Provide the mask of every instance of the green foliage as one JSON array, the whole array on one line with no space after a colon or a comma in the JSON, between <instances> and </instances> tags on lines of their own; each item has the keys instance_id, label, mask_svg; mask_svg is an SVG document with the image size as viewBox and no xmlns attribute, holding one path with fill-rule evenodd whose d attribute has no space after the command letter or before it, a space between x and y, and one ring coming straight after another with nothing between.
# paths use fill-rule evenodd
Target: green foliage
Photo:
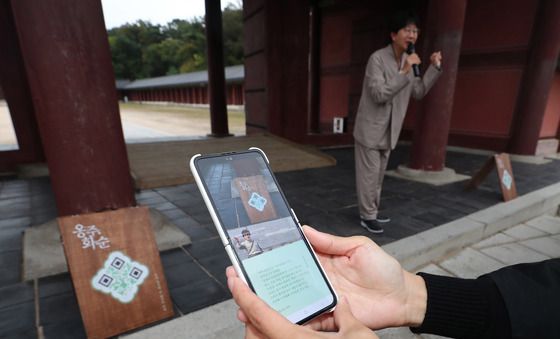
<instances>
[{"instance_id":1,"label":"green foliage","mask_svg":"<svg viewBox=\"0 0 560 339\"><path fill-rule=\"evenodd\" d=\"M242 11L230 4L222 12L223 35L224 55L224 63L227 65L236 65L242 63L244 54L243 49L243 30Z\"/></svg>"},{"instance_id":2,"label":"green foliage","mask_svg":"<svg viewBox=\"0 0 560 339\"><path fill-rule=\"evenodd\" d=\"M140 20L132 24L126 24L108 31L109 40L112 56L112 60L116 78L121 79L135 79L160 76L207 69L205 25L203 17L190 20L175 19L165 25L154 25L149 22ZM225 67L243 63L242 22L241 3L236 5L230 5L222 11L224 55Z\"/></svg>"}]
</instances>

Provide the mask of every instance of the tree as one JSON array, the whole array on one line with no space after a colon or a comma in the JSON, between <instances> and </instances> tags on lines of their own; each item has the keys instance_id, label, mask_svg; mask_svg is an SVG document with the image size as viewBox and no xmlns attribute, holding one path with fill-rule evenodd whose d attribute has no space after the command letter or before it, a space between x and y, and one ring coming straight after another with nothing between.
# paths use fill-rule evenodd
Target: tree
<instances>
[{"instance_id":1,"label":"tree","mask_svg":"<svg viewBox=\"0 0 560 339\"><path fill-rule=\"evenodd\" d=\"M196 18L191 22L184 20L176 19L169 23L163 30L167 36L174 38L180 41L182 41L183 45L179 52L178 60L176 65L180 72L189 72L199 70L203 70L207 68L206 53L206 40L204 24L202 18Z\"/></svg>"},{"instance_id":2,"label":"tree","mask_svg":"<svg viewBox=\"0 0 560 339\"><path fill-rule=\"evenodd\" d=\"M115 76L120 79L134 79L159 76L207 69L206 44L205 25L202 16L191 20L175 19L165 25L154 25L149 22L140 20L131 24L126 24L108 31L110 45ZM243 63L242 24L242 16L241 3L224 8L222 16L223 30L224 58L225 67Z\"/></svg>"},{"instance_id":3,"label":"tree","mask_svg":"<svg viewBox=\"0 0 560 339\"><path fill-rule=\"evenodd\" d=\"M116 35L108 37L112 55L112 61L116 79L134 79L138 77L142 74L142 47L135 41L124 35Z\"/></svg>"},{"instance_id":4,"label":"tree","mask_svg":"<svg viewBox=\"0 0 560 339\"><path fill-rule=\"evenodd\" d=\"M234 5L230 4L223 10L222 15L224 54L224 60L225 66L229 66L242 64L244 59L243 58L244 54L243 47L243 30L242 11L238 6L237 9Z\"/></svg>"}]
</instances>

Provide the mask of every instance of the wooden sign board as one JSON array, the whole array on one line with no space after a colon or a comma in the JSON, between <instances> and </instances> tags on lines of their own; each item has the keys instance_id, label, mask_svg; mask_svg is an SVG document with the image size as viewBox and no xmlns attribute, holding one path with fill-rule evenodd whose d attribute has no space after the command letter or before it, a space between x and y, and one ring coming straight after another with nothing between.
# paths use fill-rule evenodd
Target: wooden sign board
<instances>
[{"instance_id":1,"label":"wooden sign board","mask_svg":"<svg viewBox=\"0 0 560 339\"><path fill-rule=\"evenodd\" d=\"M504 153L494 155L497 170L501 189L504 201L508 201L513 199L517 197L517 193L510 160L509 155Z\"/></svg>"},{"instance_id":2,"label":"wooden sign board","mask_svg":"<svg viewBox=\"0 0 560 339\"><path fill-rule=\"evenodd\" d=\"M515 182L509 156L506 152L500 154L496 154L492 157L488 159L481 169L477 172L467 184L466 189L474 189L484 180L494 167L497 169L497 172L501 190L504 201L508 201L517 197Z\"/></svg>"},{"instance_id":3,"label":"wooden sign board","mask_svg":"<svg viewBox=\"0 0 560 339\"><path fill-rule=\"evenodd\" d=\"M276 219L277 215L267 188L265 180L262 175L254 175L256 176L234 178L233 182L238 191L245 210L252 224L258 223L271 220Z\"/></svg>"},{"instance_id":4,"label":"wooden sign board","mask_svg":"<svg viewBox=\"0 0 560 339\"><path fill-rule=\"evenodd\" d=\"M174 313L160 259L150 222L149 212L146 207L134 207L111 211L58 218L65 253L86 331L89 338L104 338L116 335L165 318L171 317Z\"/></svg>"}]
</instances>

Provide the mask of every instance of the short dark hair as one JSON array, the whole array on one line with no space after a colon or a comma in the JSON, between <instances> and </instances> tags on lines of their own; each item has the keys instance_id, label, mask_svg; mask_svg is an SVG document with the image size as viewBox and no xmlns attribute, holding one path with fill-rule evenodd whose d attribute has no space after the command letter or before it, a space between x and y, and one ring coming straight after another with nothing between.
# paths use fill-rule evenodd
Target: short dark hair
<instances>
[{"instance_id":1,"label":"short dark hair","mask_svg":"<svg viewBox=\"0 0 560 339\"><path fill-rule=\"evenodd\" d=\"M242 235L242 236L249 235L250 235L250 231L246 229L245 229L241 231Z\"/></svg>"},{"instance_id":2,"label":"short dark hair","mask_svg":"<svg viewBox=\"0 0 560 339\"><path fill-rule=\"evenodd\" d=\"M391 17L389 23L389 29L391 33L397 33L401 29L405 27L410 24L414 24L419 27L419 18L414 12L410 11L396 11Z\"/></svg>"}]
</instances>

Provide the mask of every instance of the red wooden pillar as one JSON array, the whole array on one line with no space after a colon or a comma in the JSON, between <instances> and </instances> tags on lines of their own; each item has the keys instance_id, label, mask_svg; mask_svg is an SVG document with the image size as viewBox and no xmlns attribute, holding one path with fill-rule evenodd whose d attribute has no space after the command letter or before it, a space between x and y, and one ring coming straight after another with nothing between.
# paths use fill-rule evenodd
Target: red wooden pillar
<instances>
[{"instance_id":1,"label":"red wooden pillar","mask_svg":"<svg viewBox=\"0 0 560 339\"><path fill-rule=\"evenodd\" d=\"M134 193L120 119L108 41L100 0L41 0L11 0L12 8L40 132L50 172L51 182L60 216L86 213L120 208L135 205Z\"/></svg>"},{"instance_id":2,"label":"red wooden pillar","mask_svg":"<svg viewBox=\"0 0 560 339\"><path fill-rule=\"evenodd\" d=\"M35 117L35 113L21 53L11 7L10 2L0 0L0 84L3 90L9 109L18 144L18 150L4 151L0 152L0 170L12 170L17 164L44 161L44 156L37 125Z\"/></svg>"},{"instance_id":3,"label":"red wooden pillar","mask_svg":"<svg viewBox=\"0 0 560 339\"><path fill-rule=\"evenodd\" d=\"M510 152L516 154L534 155L535 153L544 117L548 97L557 65L560 51L560 1L554 0L541 0L533 29L529 54L522 80L518 98L512 136L510 140Z\"/></svg>"},{"instance_id":4,"label":"red wooden pillar","mask_svg":"<svg viewBox=\"0 0 560 339\"><path fill-rule=\"evenodd\" d=\"M222 15L221 11L220 0L205 0L206 14L205 18L206 26L207 49L208 69L208 88L210 93L211 136L220 137L230 136L228 126L228 121L225 94L225 77L223 57L222 28Z\"/></svg>"},{"instance_id":5,"label":"red wooden pillar","mask_svg":"<svg viewBox=\"0 0 560 339\"><path fill-rule=\"evenodd\" d=\"M428 7L428 19L425 26L427 32L425 53L422 57L427 64L431 52L441 50L443 58L442 67L443 72L424 100L422 111L418 118L418 123L414 132L410 168L428 171L440 171L444 169L446 150L451 118L461 45L462 36L467 0L431 0Z\"/></svg>"}]
</instances>

